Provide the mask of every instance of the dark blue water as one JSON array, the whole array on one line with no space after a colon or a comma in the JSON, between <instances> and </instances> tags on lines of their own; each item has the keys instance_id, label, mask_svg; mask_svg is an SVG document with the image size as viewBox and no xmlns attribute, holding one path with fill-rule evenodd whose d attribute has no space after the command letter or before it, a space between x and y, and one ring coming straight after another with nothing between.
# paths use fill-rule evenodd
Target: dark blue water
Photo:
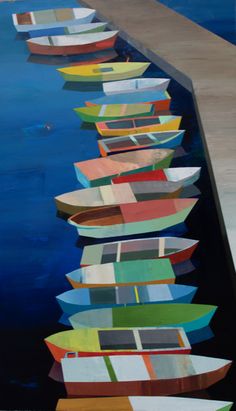
<instances>
[{"instance_id":1,"label":"dark blue water","mask_svg":"<svg viewBox=\"0 0 236 411\"><path fill-rule=\"evenodd\" d=\"M94 242L89 239L78 239L76 231L64 221L57 218L53 199L55 195L78 188L72 162L98 157L99 153L96 142L96 130L83 127L71 108L83 105L85 100L100 97L102 93L89 86L83 91L69 85L65 87L61 77L56 71L57 66L33 63L27 61L29 56L25 42L17 36L10 17L13 12L52 7L49 0L35 0L0 4L0 25L1 29L0 46L0 81L2 104L0 113L1 141L0 182L1 226L0 251L1 255L0 278L0 325L1 329L0 372L0 409L54 409L58 398L65 396L64 386L47 377L53 362L43 342L43 338L64 328L58 323L61 313L54 296L70 288L65 278L66 273L78 267L83 246ZM220 305L212 324L215 339L194 346L193 353L231 358L235 356L235 336L232 327L235 316L235 303L230 275L230 263L227 259L221 234L201 140L191 95L173 80L169 89L173 99L172 107L173 113L184 115L182 126L187 131L183 147L189 154L174 161L173 166L203 166L203 171L198 186L203 193L198 206L188 219L184 235L200 240L200 246L195 256L196 271L182 278L180 282L200 286L195 302ZM230 400L235 397L234 387L235 373L233 368L227 378L207 392L212 398ZM117 44L118 60L145 61L144 57L120 39ZM146 75L166 77L165 73L152 65ZM64 0L54 0L53 7L65 6ZM66 6L76 6L75 2L69 1Z\"/></svg>"},{"instance_id":2,"label":"dark blue water","mask_svg":"<svg viewBox=\"0 0 236 411\"><path fill-rule=\"evenodd\" d=\"M197 23L212 32L223 38L231 43L236 44L236 4L235 0L207 0L209 1L201 0L158 0L167 6L172 9Z\"/></svg>"}]
</instances>

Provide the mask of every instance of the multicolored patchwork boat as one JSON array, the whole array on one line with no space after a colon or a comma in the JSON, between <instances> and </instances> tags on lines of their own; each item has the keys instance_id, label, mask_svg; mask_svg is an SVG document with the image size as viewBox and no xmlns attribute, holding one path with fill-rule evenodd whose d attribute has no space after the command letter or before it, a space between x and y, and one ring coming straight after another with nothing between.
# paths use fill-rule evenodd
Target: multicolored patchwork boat
<instances>
[{"instance_id":1,"label":"multicolored patchwork boat","mask_svg":"<svg viewBox=\"0 0 236 411\"><path fill-rule=\"evenodd\" d=\"M81 24L90 23L95 15L96 11L92 9L86 8L63 8L59 9L51 9L28 12L18 13L12 15L13 23L15 27L18 32L27 32L31 30L47 29L48 28L63 27L77 24Z\"/></svg>"},{"instance_id":2,"label":"multicolored patchwork boat","mask_svg":"<svg viewBox=\"0 0 236 411\"><path fill-rule=\"evenodd\" d=\"M112 287L80 288L67 291L57 296L56 298L63 312L68 315L73 315L80 311L99 308L111 308L115 306L124 306L141 304L164 303L191 303L192 300L198 288L195 287L177 284L152 284L152 285Z\"/></svg>"},{"instance_id":3,"label":"multicolored patchwork boat","mask_svg":"<svg viewBox=\"0 0 236 411\"><path fill-rule=\"evenodd\" d=\"M183 304L152 304L122 307L104 308L84 311L72 315L69 319L74 329L81 328L98 327L100 328L123 327L183 327L186 332L190 332L196 330L201 329L208 326L217 308L216 306L199 304Z\"/></svg>"},{"instance_id":4,"label":"multicolored patchwork boat","mask_svg":"<svg viewBox=\"0 0 236 411\"><path fill-rule=\"evenodd\" d=\"M104 157L110 154L125 151L144 149L148 147L157 148L174 148L181 145L184 136L185 130L180 130L178 131L166 131L154 133L150 133L131 135L123 136L119 137L107 138L98 140L98 145L101 155Z\"/></svg>"},{"instance_id":5,"label":"multicolored patchwork boat","mask_svg":"<svg viewBox=\"0 0 236 411\"><path fill-rule=\"evenodd\" d=\"M96 23L92 23L75 25L71 26L63 27L52 28L37 30L29 31L28 34L30 38L37 37L55 35L63 35L80 34L91 33L100 32L104 31L108 23L104 22L98 22Z\"/></svg>"},{"instance_id":6,"label":"multicolored patchwork boat","mask_svg":"<svg viewBox=\"0 0 236 411\"><path fill-rule=\"evenodd\" d=\"M113 184L118 184L126 182L149 181L165 181L176 182L180 183L184 187L194 184L200 177L201 167L179 167L177 168L171 168L154 170L152 171L142 172L121 176L115 177L111 180Z\"/></svg>"},{"instance_id":7,"label":"multicolored patchwork boat","mask_svg":"<svg viewBox=\"0 0 236 411\"><path fill-rule=\"evenodd\" d=\"M155 113L155 104L113 104L111 105L99 105L88 107L83 107L75 108L74 110L79 117L83 120L81 121L95 123L93 122L112 120L114 119L134 117L134 116L138 117L153 116Z\"/></svg>"},{"instance_id":8,"label":"multicolored patchwork boat","mask_svg":"<svg viewBox=\"0 0 236 411\"><path fill-rule=\"evenodd\" d=\"M118 35L118 31L106 31L108 32L69 35L49 36L37 37L29 39L26 42L30 52L34 54L51 55L59 55L63 56L65 55L84 54L112 48L114 46L116 39Z\"/></svg>"},{"instance_id":9,"label":"multicolored patchwork boat","mask_svg":"<svg viewBox=\"0 0 236 411\"><path fill-rule=\"evenodd\" d=\"M136 173L142 171L147 171L165 168L169 166L175 151L168 149L148 149L144 151L139 151L117 154L109 157L93 159L74 163L75 170L78 181L85 187L94 187L110 183L112 178L122 175Z\"/></svg>"},{"instance_id":10,"label":"multicolored patchwork boat","mask_svg":"<svg viewBox=\"0 0 236 411\"><path fill-rule=\"evenodd\" d=\"M71 225L75 226L80 236L96 238L104 238L131 235L161 231L184 222L199 199L182 198L180 199L166 199L145 201L141 201L137 203L122 204L118 206L110 206L92 209L80 212L70 217L68 221Z\"/></svg>"},{"instance_id":11,"label":"multicolored patchwork boat","mask_svg":"<svg viewBox=\"0 0 236 411\"><path fill-rule=\"evenodd\" d=\"M164 78L135 78L135 79L110 82L103 84L103 90L106 95L115 95L123 93L136 93L146 91L166 91L170 81L170 79Z\"/></svg>"},{"instance_id":12,"label":"multicolored patchwork boat","mask_svg":"<svg viewBox=\"0 0 236 411\"><path fill-rule=\"evenodd\" d=\"M78 190L60 195L55 198L56 205L58 210L68 215L72 215L78 212L88 210L95 207L99 207L129 203L167 198L177 198L181 195L182 187L179 183L174 182L152 181L141 181L143 182L125 183L95 187Z\"/></svg>"},{"instance_id":13,"label":"multicolored patchwork boat","mask_svg":"<svg viewBox=\"0 0 236 411\"><path fill-rule=\"evenodd\" d=\"M186 354L191 352L191 347L185 332L182 328L167 328L128 328L112 329L93 328L65 331L54 334L46 338L45 341L52 355L56 361L60 362L67 352L76 352L81 357L112 355L124 355L147 354L153 353L158 354Z\"/></svg>"},{"instance_id":14,"label":"multicolored patchwork boat","mask_svg":"<svg viewBox=\"0 0 236 411\"><path fill-rule=\"evenodd\" d=\"M68 396L73 397L96 396L100 397L103 396L146 395L150 396L155 395L170 395L201 390L205 389L219 381L225 377L231 365L231 361L217 358L189 355L184 355L169 354L163 355L154 354L150 355L131 355L128 362L125 355L110 356L86 358L63 358L61 362L62 365L63 377Z\"/></svg>"},{"instance_id":15,"label":"multicolored patchwork boat","mask_svg":"<svg viewBox=\"0 0 236 411\"><path fill-rule=\"evenodd\" d=\"M68 280L74 288L89 287L102 287L123 286L132 284L139 285L153 284L174 283L175 281L175 275L169 259L165 258L166 259L151 259L110 263L89 266L78 269L66 275Z\"/></svg>"},{"instance_id":16,"label":"multicolored patchwork boat","mask_svg":"<svg viewBox=\"0 0 236 411\"><path fill-rule=\"evenodd\" d=\"M125 93L108 96L106 96L92 100L88 102L85 102L86 106L102 105L123 104L131 104L146 103L150 103L155 105L155 111L168 111L170 107L171 98L167 91L144 91L137 93Z\"/></svg>"},{"instance_id":17,"label":"multicolored patchwork boat","mask_svg":"<svg viewBox=\"0 0 236 411\"><path fill-rule=\"evenodd\" d=\"M90 65L86 65L78 67L73 67L63 68L57 69L64 79L66 81L89 82L101 82L114 80L118 80L130 78L142 75L147 68L149 67L150 63L134 62L122 62L118 63L109 63Z\"/></svg>"},{"instance_id":18,"label":"multicolored patchwork boat","mask_svg":"<svg viewBox=\"0 0 236 411\"><path fill-rule=\"evenodd\" d=\"M155 237L153 238L144 238L104 243L86 246L83 248L82 257L80 263L81 266L87 266L95 264L100 264L123 261L147 259L168 258L173 265L190 259L198 245L199 241L191 239L175 237Z\"/></svg>"},{"instance_id":19,"label":"multicolored patchwork boat","mask_svg":"<svg viewBox=\"0 0 236 411\"><path fill-rule=\"evenodd\" d=\"M182 117L178 116L166 115L164 116L154 116L121 120L115 120L103 122L99 122L95 123L99 134L105 137L116 136L121 136L131 134L148 133L153 132L173 130L179 130L180 124Z\"/></svg>"},{"instance_id":20,"label":"multicolored patchwork boat","mask_svg":"<svg viewBox=\"0 0 236 411\"><path fill-rule=\"evenodd\" d=\"M144 397L140 396L136 397L128 396L130 397L115 397L93 398L83 398L59 399L57 404L56 411L76 411L80 410L93 411L141 411L139 410L146 411L230 411L233 405L232 402L208 400L188 398L154 396L150 397Z\"/></svg>"}]
</instances>

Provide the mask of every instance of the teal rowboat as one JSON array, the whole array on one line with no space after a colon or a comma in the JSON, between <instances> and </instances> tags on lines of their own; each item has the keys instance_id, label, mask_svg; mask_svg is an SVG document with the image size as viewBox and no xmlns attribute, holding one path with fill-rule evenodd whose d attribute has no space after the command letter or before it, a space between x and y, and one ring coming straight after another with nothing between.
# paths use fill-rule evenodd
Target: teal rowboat
<instances>
[{"instance_id":1,"label":"teal rowboat","mask_svg":"<svg viewBox=\"0 0 236 411\"><path fill-rule=\"evenodd\" d=\"M74 329L81 328L97 327L101 328L122 327L183 327L186 332L190 332L196 330L201 329L208 326L217 308L218 307L212 305L190 304L153 304L149 305L137 306L118 307L98 309L83 311L71 316L69 319Z\"/></svg>"},{"instance_id":2,"label":"teal rowboat","mask_svg":"<svg viewBox=\"0 0 236 411\"><path fill-rule=\"evenodd\" d=\"M124 286L132 284L140 285L151 284L158 284L175 283L175 276L170 260L165 258L166 259L151 259L131 261L116 262L112 263L94 265L78 269L66 275L67 278L74 288L102 287L119 286Z\"/></svg>"}]
</instances>

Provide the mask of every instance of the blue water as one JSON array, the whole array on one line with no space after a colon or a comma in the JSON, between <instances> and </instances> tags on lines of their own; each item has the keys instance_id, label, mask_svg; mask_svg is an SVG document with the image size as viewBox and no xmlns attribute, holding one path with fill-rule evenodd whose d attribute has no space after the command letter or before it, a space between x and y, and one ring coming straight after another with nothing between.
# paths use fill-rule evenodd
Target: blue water
<instances>
[{"instance_id":1,"label":"blue water","mask_svg":"<svg viewBox=\"0 0 236 411\"><path fill-rule=\"evenodd\" d=\"M172 9L197 23L212 32L223 38L231 43L236 44L236 4L235 0L207 0L158 0L162 3Z\"/></svg>"},{"instance_id":2,"label":"blue water","mask_svg":"<svg viewBox=\"0 0 236 411\"><path fill-rule=\"evenodd\" d=\"M35 0L12 3L0 3L0 25L1 29L0 46L0 86L2 101L0 116L1 137L0 186L1 222L0 253L1 257L0 276L0 325L1 329L0 372L0 409L54 409L57 399L65 396L64 386L47 377L53 362L43 341L44 337L64 329L58 322L61 313L54 296L71 288L64 275L78 267L82 249L85 244L92 244L93 240L77 238L76 231L63 220L56 217L54 196L80 187L71 163L99 156L95 130L84 128L71 108L83 105L84 101L103 96L100 90L89 85L87 89L64 83L57 71L51 60L46 64L37 64L35 59L30 59L25 42L16 33L11 21L10 13L43 8L50 8L52 3L48 0ZM232 358L235 354L235 337L231 327L235 304L229 274L229 268L222 239L203 149L191 95L173 80L169 89L173 97L172 112L184 116L182 127L187 129L183 147L188 154L175 160L173 166L184 165L203 166L202 176L198 186L202 193L201 200L184 227L184 235L200 240L200 246L195 256L196 269L192 274L181 277L180 282L200 287L194 302L216 304L220 307L212 323L215 338L194 347L194 353ZM210 390L211 397L221 399L232 399L235 395L233 387L236 372L232 372L226 380ZM129 45L120 40L116 43L120 60L145 61L144 57ZM147 76L167 76L153 64L147 72ZM65 6L65 2L61 0L53 0L53 7ZM66 6L75 6L76 2L70 0ZM171 234L182 235L181 231Z\"/></svg>"}]
</instances>

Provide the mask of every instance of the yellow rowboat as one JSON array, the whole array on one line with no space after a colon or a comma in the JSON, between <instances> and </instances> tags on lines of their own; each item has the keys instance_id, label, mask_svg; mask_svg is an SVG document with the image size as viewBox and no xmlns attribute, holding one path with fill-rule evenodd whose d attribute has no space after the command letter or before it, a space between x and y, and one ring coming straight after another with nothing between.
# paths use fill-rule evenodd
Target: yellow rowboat
<instances>
[{"instance_id":1,"label":"yellow rowboat","mask_svg":"<svg viewBox=\"0 0 236 411\"><path fill-rule=\"evenodd\" d=\"M148 67L149 67L150 63L134 62L121 62L119 63L108 63L89 65L77 66L62 68L57 69L64 79L65 81L88 82L101 82L115 80L119 80L141 76Z\"/></svg>"},{"instance_id":2,"label":"yellow rowboat","mask_svg":"<svg viewBox=\"0 0 236 411\"><path fill-rule=\"evenodd\" d=\"M191 347L185 332L183 328L179 327L151 327L141 328L132 328L87 328L75 330L64 331L51 335L44 340L55 360L59 362L65 356L67 352L75 352L81 357L112 355L123 354L123 355L146 354L150 353L155 354L183 354L190 353Z\"/></svg>"},{"instance_id":3,"label":"yellow rowboat","mask_svg":"<svg viewBox=\"0 0 236 411\"><path fill-rule=\"evenodd\" d=\"M179 130L180 124L182 117L180 116L166 115L168 116L154 116L138 118L123 119L101 122L96 122L96 127L99 134L105 137L116 136L120 136L132 134L145 133L173 130Z\"/></svg>"}]
</instances>

